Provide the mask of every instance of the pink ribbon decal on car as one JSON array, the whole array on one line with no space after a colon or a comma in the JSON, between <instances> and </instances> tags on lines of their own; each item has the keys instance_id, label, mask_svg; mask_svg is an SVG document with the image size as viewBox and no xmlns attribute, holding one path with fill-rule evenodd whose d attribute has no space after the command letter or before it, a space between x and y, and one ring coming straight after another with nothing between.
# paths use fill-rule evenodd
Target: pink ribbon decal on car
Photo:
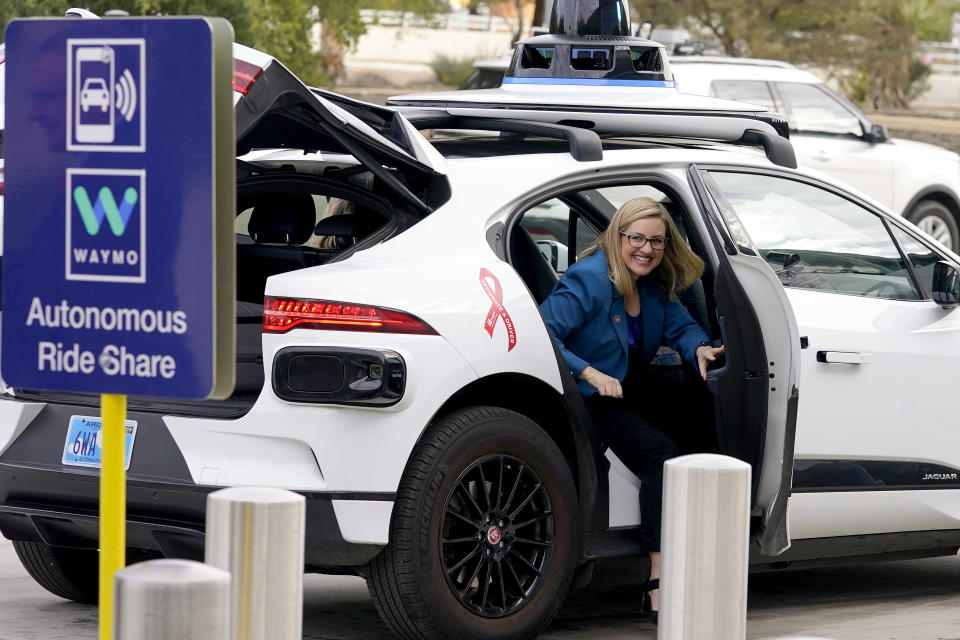
<instances>
[{"instance_id":1,"label":"pink ribbon decal on car","mask_svg":"<svg viewBox=\"0 0 960 640\"><path fill-rule=\"evenodd\" d=\"M484 328L492 339L498 317L502 317L507 331L508 339L508 352L516 346L516 334L514 324L502 303L503 297L502 287L497 277L486 268L481 268L479 275L481 286L491 302L491 306L486 316ZM492 279L493 287L487 281Z\"/></svg>"}]
</instances>

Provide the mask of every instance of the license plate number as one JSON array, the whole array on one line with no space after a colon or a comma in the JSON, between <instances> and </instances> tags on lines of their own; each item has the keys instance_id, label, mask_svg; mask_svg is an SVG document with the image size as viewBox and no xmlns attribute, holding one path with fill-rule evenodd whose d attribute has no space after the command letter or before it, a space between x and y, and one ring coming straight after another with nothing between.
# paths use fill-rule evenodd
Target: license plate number
<instances>
[{"instance_id":1,"label":"license plate number","mask_svg":"<svg viewBox=\"0 0 960 640\"><path fill-rule=\"evenodd\" d=\"M102 450L102 436L101 427L102 421L100 417L80 416L75 415L70 418L62 458L62 464L101 468ZM125 456L124 469L129 469L131 455L137 428L137 421L127 420L125 424Z\"/></svg>"}]
</instances>

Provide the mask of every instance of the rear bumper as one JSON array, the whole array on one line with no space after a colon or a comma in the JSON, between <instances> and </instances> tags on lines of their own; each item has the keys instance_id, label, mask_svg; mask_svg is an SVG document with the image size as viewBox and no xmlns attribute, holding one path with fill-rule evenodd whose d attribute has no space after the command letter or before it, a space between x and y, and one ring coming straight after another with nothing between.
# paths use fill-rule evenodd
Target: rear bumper
<instances>
[{"instance_id":1,"label":"rear bumper","mask_svg":"<svg viewBox=\"0 0 960 640\"><path fill-rule=\"evenodd\" d=\"M35 469L0 463L0 532L8 539L38 541L57 547L97 548L99 535L98 496L100 479L94 474L77 474ZM204 555L204 518L207 494L219 488L167 483L127 482L127 519L126 538L128 547L156 552L166 557L202 560ZM340 530L332 502L345 496L337 494L304 493L306 500L306 529L305 564L308 571L335 571L366 564L383 549L381 545L346 542Z\"/></svg>"},{"instance_id":2,"label":"rear bumper","mask_svg":"<svg viewBox=\"0 0 960 640\"><path fill-rule=\"evenodd\" d=\"M0 446L0 532L9 539L39 541L59 547L97 548L99 535L99 470L61 464L64 443L71 415L97 415L97 408L82 405L26 403L5 399L0 402L0 441L5 431L13 435ZM127 418L137 421L137 435L126 484L127 547L162 553L166 557L203 559L206 499L209 493L222 487L196 484L180 451L158 412L130 411ZM306 534L305 561L307 570L341 572L346 568L365 564L382 550L382 544L346 541L335 509L351 504L392 504L395 494L350 494L315 491L300 492L306 499ZM351 540L364 539L348 534Z\"/></svg>"}]
</instances>

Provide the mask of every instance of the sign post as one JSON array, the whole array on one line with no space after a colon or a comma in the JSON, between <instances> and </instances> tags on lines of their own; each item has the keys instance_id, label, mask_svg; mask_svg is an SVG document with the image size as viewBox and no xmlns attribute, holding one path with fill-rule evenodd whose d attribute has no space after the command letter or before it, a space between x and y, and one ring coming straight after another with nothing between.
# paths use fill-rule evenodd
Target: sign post
<instances>
[{"instance_id":1,"label":"sign post","mask_svg":"<svg viewBox=\"0 0 960 640\"><path fill-rule=\"evenodd\" d=\"M124 424L126 420L126 395L101 394L102 428L102 459L100 493L100 544L99 567L99 618L100 640L112 640L113 616L114 574L125 567L125 556L126 484L124 462Z\"/></svg>"},{"instance_id":2,"label":"sign post","mask_svg":"<svg viewBox=\"0 0 960 640\"><path fill-rule=\"evenodd\" d=\"M74 415L66 425L62 465L100 469L100 639L113 639L113 574L125 565L126 473L134 457L138 421L127 419L127 395L198 399L227 397L233 390L235 353L235 261L233 231L235 201L234 118L232 104L232 27L224 19L171 17L92 20L32 19L10 21L6 29L5 236L1 377L16 388L101 394L101 416Z\"/></svg>"}]
</instances>

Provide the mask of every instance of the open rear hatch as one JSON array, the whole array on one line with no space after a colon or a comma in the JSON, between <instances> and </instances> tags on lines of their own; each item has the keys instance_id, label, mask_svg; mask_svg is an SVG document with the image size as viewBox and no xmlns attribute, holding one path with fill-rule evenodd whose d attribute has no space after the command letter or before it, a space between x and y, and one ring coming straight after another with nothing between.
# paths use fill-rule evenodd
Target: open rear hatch
<instances>
[{"instance_id":1,"label":"open rear hatch","mask_svg":"<svg viewBox=\"0 0 960 640\"><path fill-rule=\"evenodd\" d=\"M238 156L254 149L300 149L307 151L350 155L372 172L377 179L416 210L426 214L447 200L450 194L443 158L417 130L396 110L355 100L326 91L309 88L277 60L250 48L234 44L235 72L234 92Z\"/></svg>"},{"instance_id":2,"label":"open rear hatch","mask_svg":"<svg viewBox=\"0 0 960 640\"><path fill-rule=\"evenodd\" d=\"M272 57L242 45L234 44L234 98L238 157L258 149L301 150L319 159L328 156L355 160L359 169L375 175L377 191L417 217L423 217L447 200L450 194L443 156L396 110L366 103L321 90L309 88L281 63ZM261 342L262 306L245 301L237 301L237 383L233 394L226 400L185 401L130 396L128 403L130 410L186 415L230 417L239 416L249 410L261 392L264 379ZM99 396L16 389L15 394L26 399L94 406L99 406Z\"/></svg>"}]
</instances>

